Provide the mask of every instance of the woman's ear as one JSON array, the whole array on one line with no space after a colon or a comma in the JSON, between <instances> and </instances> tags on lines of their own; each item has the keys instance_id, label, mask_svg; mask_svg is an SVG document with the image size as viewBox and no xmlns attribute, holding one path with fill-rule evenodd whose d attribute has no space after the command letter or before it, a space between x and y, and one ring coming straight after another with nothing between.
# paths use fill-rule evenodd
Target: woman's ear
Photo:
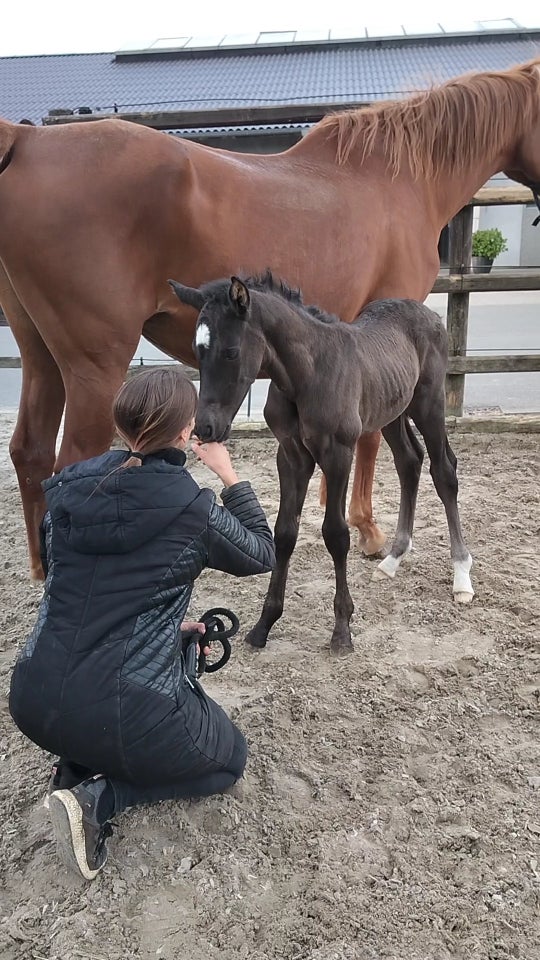
<instances>
[{"instance_id":1,"label":"woman's ear","mask_svg":"<svg viewBox=\"0 0 540 960\"><path fill-rule=\"evenodd\" d=\"M194 417L190 422L181 432L178 438L178 445L183 449L185 448L190 439L194 426L195 422Z\"/></svg>"}]
</instances>

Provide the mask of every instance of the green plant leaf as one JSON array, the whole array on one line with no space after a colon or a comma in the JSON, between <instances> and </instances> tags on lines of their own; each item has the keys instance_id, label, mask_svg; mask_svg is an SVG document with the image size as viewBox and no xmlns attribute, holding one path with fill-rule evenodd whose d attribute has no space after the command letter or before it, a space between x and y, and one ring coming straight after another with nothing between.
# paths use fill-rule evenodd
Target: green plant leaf
<instances>
[{"instance_id":1,"label":"green plant leaf","mask_svg":"<svg viewBox=\"0 0 540 960\"><path fill-rule=\"evenodd\" d=\"M472 256L479 257L484 257L493 261L500 253L507 251L507 241L498 228L491 228L475 231L472 236Z\"/></svg>"}]
</instances>

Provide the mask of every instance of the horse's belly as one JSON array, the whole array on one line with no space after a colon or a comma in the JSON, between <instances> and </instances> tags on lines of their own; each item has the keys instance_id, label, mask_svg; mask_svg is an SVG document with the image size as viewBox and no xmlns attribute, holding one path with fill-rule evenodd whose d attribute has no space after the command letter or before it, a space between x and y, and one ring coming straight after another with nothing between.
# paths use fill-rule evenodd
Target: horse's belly
<instances>
[{"instance_id":1,"label":"horse's belly","mask_svg":"<svg viewBox=\"0 0 540 960\"><path fill-rule=\"evenodd\" d=\"M380 429L396 419L407 410L412 400L416 383L412 384L402 385L395 383L392 389L385 394L379 394L373 393L368 399L364 406L362 420L362 433L369 433Z\"/></svg>"}]
</instances>

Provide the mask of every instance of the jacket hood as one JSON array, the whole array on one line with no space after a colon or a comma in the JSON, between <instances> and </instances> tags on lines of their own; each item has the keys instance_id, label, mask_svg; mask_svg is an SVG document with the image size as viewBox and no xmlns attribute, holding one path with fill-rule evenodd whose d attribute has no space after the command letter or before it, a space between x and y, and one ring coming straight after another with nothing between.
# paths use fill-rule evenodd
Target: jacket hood
<instances>
[{"instance_id":1,"label":"jacket hood","mask_svg":"<svg viewBox=\"0 0 540 960\"><path fill-rule=\"evenodd\" d=\"M48 508L56 528L75 551L87 554L122 554L133 550L159 535L169 524L174 523L189 505L201 494L201 490L185 468L185 453L173 448L145 456L140 466L117 469L130 457L127 451L112 451L101 456L69 466L42 483Z\"/></svg>"}]
</instances>

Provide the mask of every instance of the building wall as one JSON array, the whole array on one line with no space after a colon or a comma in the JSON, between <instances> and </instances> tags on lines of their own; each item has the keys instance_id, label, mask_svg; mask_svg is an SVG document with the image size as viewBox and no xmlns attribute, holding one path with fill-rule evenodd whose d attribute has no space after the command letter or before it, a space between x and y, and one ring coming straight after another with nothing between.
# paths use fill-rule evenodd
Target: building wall
<instances>
[{"instance_id":1,"label":"building wall","mask_svg":"<svg viewBox=\"0 0 540 960\"><path fill-rule=\"evenodd\" d=\"M473 230L498 227L507 240L508 250L496 259L495 266L499 267L520 266L540 266L540 224L538 228L531 227L538 212L535 204L527 205L488 207L474 207ZM499 187L515 186L514 182L500 174L488 181L486 186Z\"/></svg>"},{"instance_id":2,"label":"building wall","mask_svg":"<svg viewBox=\"0 0 540 960\"><path fill-rule=\"evenodd\" d=\"M292 146L302 138L299 132L288 133L241 135L229 135L192 137L188 138L207 146L242 153L271 154L281 152Z\"/></svg>"},{"instance_id":3,"label":"building wall","mask_svg":"<svg viewBox=\"0 0 540 960\"><path fill-rule=\"evenodd\" d=\"M520 266L523 206L505 206L483 207L479 208L478 229L498 228L507 240L508 250L497 257L495 263L495 267Z\"/></svg>"}]
</instances>

